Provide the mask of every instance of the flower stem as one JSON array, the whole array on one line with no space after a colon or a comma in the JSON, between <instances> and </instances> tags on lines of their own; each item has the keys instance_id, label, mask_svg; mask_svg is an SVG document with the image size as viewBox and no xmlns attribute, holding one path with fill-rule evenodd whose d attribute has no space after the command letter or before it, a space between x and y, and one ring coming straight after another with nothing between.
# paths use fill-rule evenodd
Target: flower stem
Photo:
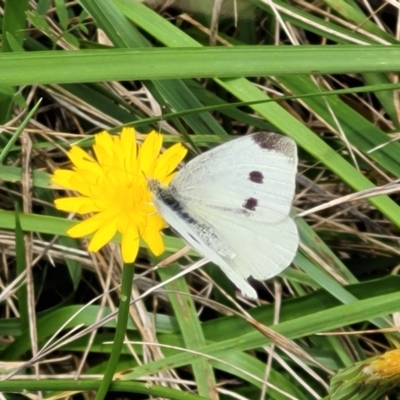
<instances>
[{"instance_id":1,"label":"flower stem","mask_svg":"<svg viewBox=\"0 0 400 400\"><path fill-rule=\"evenodd\" d=\"M109 360L104 373L103 378L96 396L94 400L103 400L107 394L110 385L119 361L121 351L125 336L129 314L129 310L134 272L134 264L124 264L122 271L120 299L116 329Z\"/></svg>"}]
</instances>

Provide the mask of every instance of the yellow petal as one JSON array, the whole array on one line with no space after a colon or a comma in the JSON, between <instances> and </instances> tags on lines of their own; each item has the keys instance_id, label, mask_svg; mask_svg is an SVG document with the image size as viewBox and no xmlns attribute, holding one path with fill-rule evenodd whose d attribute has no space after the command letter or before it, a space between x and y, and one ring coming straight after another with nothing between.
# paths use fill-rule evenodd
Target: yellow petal
<instances>
[{"instance_id":1,"label":"yellow petal","mask_svg":"<svg viewBox=\"0 0 400 400\"><path fill-rule=\"evenodd\" d=\"M162 179L161 183L166 186L168 186L173 179L175 177L176 173L171 173L173 174L168 175L166 178Z\"/></svg>"},{"instance_id":2,"label":"yellow petal","mask_svg":"<svg viewBox=\"0 0 400 400\"><path fill-rule=\"evenodd\" d=\"M54 173L51 178L52 182L61 186L64 188L75 190L73 184L71 184L71 180L75 172L74 172L70 170L59 169L54 172Z\"/></svg>"},{"instance_id":3,"label":"yellow petal","mask_svg":"<svg viewBox=\"0 0 400 400\"><path fill-rule=\"evenodd\" d=\"M97 252L99 250L110 241L115 235L117 231L116 228L115 224L110 221L106 221L108 222L102 225L96 232L91 240L89 244L89 251Z\"/></svg>"},{"instance_id":4,"label":"yellow petal","mask_svg":"<svg viewBox=\"0 0 400 400\"><path fill-rule=\"evenodd\" d=\"M157 158L161 149L163 138L163 136L155 131L151 131L147 136L140 150L139 156L139 160L141 171L147 176L152 174L155 164Z\"/></svg>"},{"instance_id":5,"label":"yellow petal","mask_svg":"<svg viewBox=\"0 0 400 400\"><path fill-rule=\"evenodd\" d=\"M164 179L170 175L176 168L181 161L183 160L187 153L187 149L181 144L179 143L174 145L169 148L162 154L160 156L157 162L157 165L154 171L154 178L159 180L165 184Z\"/></svg>"},{"instance_id":6,"label":"yellow petal","mask_svg":"<svg viewBox=\"0 0 400 400\"><path fill-rule=\"evenodd\" d=\"M149 248L152 253L156 256L158 256L162 254L165 250L165 248L162 236L161 237L160 231L156 230L146 230L146 232L142 234L143 240L145 241Z\"/></svg>"},{"instance_id":7,"label":"yellow petal","mask_svg":"<svg viewBox=\"0 0 400 400\"><path fill-rule=\"evenodd\" d=\"M70 184L70 188L78 192L82 195L86 197L95 197L95 193L99 191L95 189L102 186L103 177L86 170L79 170L79 172L75 172L71 177Z\"/></svg>"},{"instance_id":8,"label":"yellow petal","mask_svg":"<svg viewBox=\"0 0 400 400\"><path fill-rule=\"evenodd\" d=\"M164 219L157 213L155 212L153 213L147 217L147 229L152 230L157 230L159 231L167 227L168 226Z\"/></svg>"},{"instance_id":9,"label":"yellow petal","mask_svg":"<svg viewBox=\"0 0 400 400\"><path fill-rule=\"evenodd\" d=\"M72 146L68 153L68 156L72 162L75 166L75 167L85 169L90 169L94 166L96 169L96 161L85 151L79 147L77 146ZM95 171L99 170L97 168Z\"/></svg>"},{"instance_id":10,"label":"yellow petal","mask_svg":"<svg viewBox=\"0 0 400 400\"><path fill-rule=\"evenodd\" d=\"M133 172L131 169L132 162L136 162L137 152L136 136L134 128L128 127L123 127L121 135L121 142L124 153L124 158L129 161L126 166L129 170L129 172Z\"/></svg>"},{"instance_id":11,"label":"yellow petal","mask_svg":"<svg viewBox=\"0 0 400 400\"><path fill-rule=\"evenodd\" d=\"M97 220L94 218L89 218L75 225L68 230L67 233L69 236L75 238L84 237L91 234L97 230L101 224L102 221Z\"/></svg>"},{"instance_id":12,"label":"yellow petal","mask_svg":"<svg viewBox=\"0 0 400 400\"><path fill-rule=\"evenodd\" d=\"M159 214L153 214L147 218L147 226L144 232L141 232L141 235L149 247L150 251L157 256L163 253L165 250L164 242L160 233L161 230L167 227L166 223Z\"/></svg>"},{"instance_id":13,"label":"yellow petal","mask_svg":"<svg viewBox=\"0 0 400 400\"><path fill-rule=\"evenodd\" d=\"M134 262L137 256L139 248L139 235L137 227L131 224L125 231L122 236L121 244L122 256L124 263L130 263Z\"/></svg>"},{"instance_id":14,"label":"yellow petal","mask_svg":"<svg viewBox=\"0 0 400 400\"><path fill-rule=\"evenodd\" d=\"M70 212L74 212L80 214L85 214L91 212L97 212L103 209L97 205L92 199L84 197L65 197L63 198L59 198L54 201L56 208L59 210Z\"/></svg>"},{"instance_id":15,"label":"yellow petal","mask_svg":"<svg viewBox=\"0 0 400 400\"><path fill-rule=\"evenodd\" d=\"M101 165L106 166L110 166L110 158L112 157L113 141L112 137L105 131L95 135L95 144L93 145L93 149L95 153L97 161Z\"/></svg>"}]
</instances>

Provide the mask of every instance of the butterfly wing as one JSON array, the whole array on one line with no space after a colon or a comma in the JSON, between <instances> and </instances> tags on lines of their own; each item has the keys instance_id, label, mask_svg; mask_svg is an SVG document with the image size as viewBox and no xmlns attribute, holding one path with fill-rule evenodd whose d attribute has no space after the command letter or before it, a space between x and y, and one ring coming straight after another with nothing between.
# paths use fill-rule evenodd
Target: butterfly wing
<instances>
[{"instance_id":1,"label":"butterfly wing","mask_svg":"<svg viewBox=\"0 0 400 400\"><path fill-rule=\"evenodd\" d=\"M297 149L294 141L287 137L273 133L260 132L252 135L245 136L219 146L193 159L182 169L172 181L170 186L175 189L180 201L190 210L195 210L200 206L237 214L244 213L249 219L271 223L276 222L288 216L295 190L295 177L297 170Z\"/></svg>"},{"instance_id":2,"label":"butterfly wing","mask_svg":"<svg viewBox=\"0 0 400 400\"><path fill-rule=\"evenodd\" d=\"M296 227L289 215L292 200L294 195L297 164L296 145L291 139L278 134L261 132L226 143L197 157L186 165L175 177L168 187L162 187L154 183L150 185L156 207L169 224L195 249L220 267L242 292L250 297L257 298L256 292L245 280L250 276L259 279L267 279L279 273L290 264L294 257L298 244L298 235Z\"/></svg>"},{"instance_id":3,"label":"butterfly wing","mask_svg":"<svg viewBox=\"0 0 400 400\"><path fill-rule=\"evenodd\" d=\"M223 269L223 265L228 265L230 270L237 272L244 281L250 276L259 280L265 280L277 275L290 265L296 253L299 241L297 228L293 220L289 216L276 223L268 223L252 221L241 215L234 220L225 218L217 217L217 225L213 230L222 237L227 247L235 250L235 257L231 258L224 255L219 252L218 255L223 262L217 263ZM210 221L215 221L212 215L209 215ZM237 281L233 281L239 286Z\"/></svg>"},{"instance_id":4,"label":"butterfly wing","mask_svg":"<svg viewBox=\"0 0 400 400\"><path fill-rule=\"evenodd\" d=\"M175 208L172 210L171 205L167 199L169 195L169 188L155 188L155 184L153 183L154 202L158 210L170 226L194 249L215 264L219 266L232 282L247 296L253 298L257 298L256 292L246 280L248 275L244 274L242 269L237 267L234 260L237 255L229 245L211 228L205 223L201 217L194 213L194 217L190 217L183 209Z\"/></svg>"}]
</instances>

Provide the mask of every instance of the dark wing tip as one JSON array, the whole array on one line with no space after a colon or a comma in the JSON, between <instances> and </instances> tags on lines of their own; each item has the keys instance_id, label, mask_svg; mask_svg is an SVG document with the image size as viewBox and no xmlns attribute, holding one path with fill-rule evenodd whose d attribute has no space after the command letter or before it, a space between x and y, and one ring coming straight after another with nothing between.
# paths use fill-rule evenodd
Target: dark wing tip
<instances>
[{"instance_id":1,"label":"dark wing tip","mask_svg":"<svg viewBox=\"0 0 400 400\"><path fill-rule=\"evenodd\" d=\"M295 158L297 148L295 142L290 138L276 133L268 132L258 132L260 133L253 134L252 137L253 140L259 147L268 151L274 151L282 154L286 156L291 158Z\"/></svg>"}]
</instances>

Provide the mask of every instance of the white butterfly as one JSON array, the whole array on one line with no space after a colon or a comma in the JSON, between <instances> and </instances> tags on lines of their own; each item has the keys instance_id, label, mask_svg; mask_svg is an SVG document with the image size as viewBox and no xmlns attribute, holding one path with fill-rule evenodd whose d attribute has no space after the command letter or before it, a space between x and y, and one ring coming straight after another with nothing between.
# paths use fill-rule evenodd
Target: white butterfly
<instances>
[{"instance_id":1,"label":"white butterfly","mask_svg":"<svg viewBox=\"0 0 400 400\"><path fill-rule=\"evenodd\" d=\"M278 274L290 264L296 254L299 240L296 226L289 214L295 190L295 178L297 170L297 150L295 142L290 138L274 133L261 132L237 139L221 145L195 158L178 172L167 188L155 180L149 180L149 187L153 194L153 200L157 209L170 226L178 232L188 244L201 254L220 267L229 278L247 296L257 298L256 292L245 280L250 276L259 280L265 280Z\"/></svg>"}]
</instances>

